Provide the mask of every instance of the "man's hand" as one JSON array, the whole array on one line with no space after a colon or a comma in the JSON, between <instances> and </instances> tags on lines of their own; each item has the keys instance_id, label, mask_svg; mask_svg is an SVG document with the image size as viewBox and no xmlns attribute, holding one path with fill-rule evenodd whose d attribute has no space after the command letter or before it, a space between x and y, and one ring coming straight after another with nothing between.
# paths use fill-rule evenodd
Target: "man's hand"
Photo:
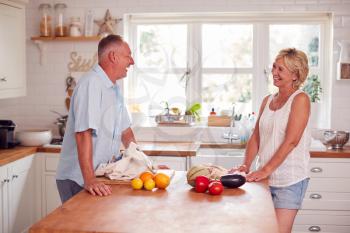
<instances>
[{"instance_id":1,"label":"man's hand","mask_svg":"<svg viewBox=\"0 0 350 233\"><path fill-rule=\"evenodd\" d=\"M97 195L100 196L106 196L111 194L112 192L112 190L110 186L106 185L105 184L101 182L96 179L92 179L84 184L84 189L88 191L91 194L95 196Z\"/></svg>"}]
</instances>

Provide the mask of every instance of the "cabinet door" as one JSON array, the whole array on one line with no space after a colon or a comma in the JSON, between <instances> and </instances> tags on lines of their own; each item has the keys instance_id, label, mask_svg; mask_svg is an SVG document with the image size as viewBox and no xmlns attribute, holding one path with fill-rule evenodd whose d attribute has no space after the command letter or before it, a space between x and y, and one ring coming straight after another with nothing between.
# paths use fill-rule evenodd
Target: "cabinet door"
<instances>
[{"instance_id":1,"label":"cabinet door","mask_svg":"<svg viewBox=\"0 0 350 233\"><path fill-rule=\"evenodd\" d=\"M239 165L242 164L244 157L242 156L232 156L214 155L203 155L199 156L196 156L191 158L192 163L192 167L194 165L207 164L211 164L221 166L227 169L229 169L231 168Z\"/></svg>"},{"instance_id":2,"label":"cabinet door","mask_svg":"<svg viewBox=\"0 0 350 233\"><path fill-rule=\"evenodd\" d=\"M47 215L48 214L61 205L61 202L57 188L55 176L54 172L53 174L45 174L45 215Z\"/></svg>"},{"instance_id":3,"label":"cabinet door","mask_svg":"<svg viewBox=\"0 0 350 233\"><path fill-rule=\"evenodd\" d=\"M0 67L0 98L5 98L10 97L21 96L25 94L25 38L24 15L24 8L14 7L0 3Z\"/></svg>"},{"instance_id":4,"label":"cabinet door","mask_svg":"<svg viewBox=\"0 0 350 233\"><path fill-rule=\"evenodd\" d=\"M33 224L34 218L35 189L34 170L34 155L15 161L17 162L10 163L8 171L10 181L9 184L9 232L18 233L27 231L29 227Z\"/></svg>"},{"instance_id":5,"label":"cabinet door","mask_svg":"<svg viewBox=\"0 0 350 233\"><path fill-rule=\"evenodd\" d=\"M7 170L7 166L1 166L0 169L0 233L7 233L8 231L8 199L7 201L8 193L8 185Z\"/></svg>"}]
</instances>

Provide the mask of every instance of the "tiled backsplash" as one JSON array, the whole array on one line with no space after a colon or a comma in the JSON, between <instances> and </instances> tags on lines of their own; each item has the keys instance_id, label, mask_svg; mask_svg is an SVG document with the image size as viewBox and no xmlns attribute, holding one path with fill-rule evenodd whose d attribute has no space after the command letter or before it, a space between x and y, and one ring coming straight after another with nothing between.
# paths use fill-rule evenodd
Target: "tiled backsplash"
<instances>
[{"instance_id":1,"label":"tiled backsplash","mask_svg":"<svg viewBox=\"0 0 350 233\"><path fill-rule=\"evenodd\" d=\"M90 57L96 52L97 42L46 42L46 62L40 66L39 51L35 44L31 41L29 37L39 35L39 20L38 7L40 3L50 3L65 2L68 6L67 19L75 15L84 18L84 14L87 9L94 8L95 18L102 18L108 8L114 17L120 18L126 13L159 12L208 12L267 11L276 11L280 12L287 11L299 12L312 11L334 12L334 31L333 70L331 90L332 103L331 128L350 130L350 80L337 81L335 77L335 68L339 53L339 48L335 41L342 40L350 40L350 0L344 0L260 0L190 0L179 0L175 1L165 0L88 0L62 0L58 1L48 0L30 0L27 6L26 18L27 54L27 97L0 100L0 119L8 118L14 120L20 128L51 128L57 136L56 127L53 123L58 116L49 111L54 110L63 114L67 113L64 103L66 97L65 86L65 79L69 75L67 65L70 60L70 52L75 51ZM118 23L118 33L123 34L123 23ZM76 77L82 74L72 74Z\"/></svg>"}]
</instances>

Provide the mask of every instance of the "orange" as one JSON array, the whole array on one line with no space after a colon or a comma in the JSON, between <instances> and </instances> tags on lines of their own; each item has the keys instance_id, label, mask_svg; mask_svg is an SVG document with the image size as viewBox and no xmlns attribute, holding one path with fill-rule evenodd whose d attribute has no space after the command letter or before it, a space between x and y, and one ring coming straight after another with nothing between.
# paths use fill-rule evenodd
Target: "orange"
<instances>
[{"instance_id":1,"label":"orange","mask_svg":"<svg viewBox=\"0 0 350 233\"><path fill-rule=\"evenodd\" d=\"M152 179L147 179L144 183L144 187L145 189L151 191L154 187L155 189L155 181Z\"/></svg>"},{"instance_id":2,"label":"orange","mask_svg":"<svg viewBox=\"0 0 350 233\"><path fill-rule=\"evenodd\" d=\"M148 171L144 171L146 172L142 172L139 177L145 184L145 181L149 179L153 179L153 175L154 177L153 173L152 173Z\"/></svg>"},{"instance_id":3,"label":"orange","mask_svg":"<svg viewBox=\"0 0 350 233\"><path fill-rule=\"evenodd\" d=\"M161 173L157 173L159 174L156 174L154 179L155 181L156 187L160 189L165 189L170 183L170 177L168 175Z\"/></svg>"},{"instance_id":4,"label":"orange","mask_svg":"<svg viewBox=\"0 0 350 233\"><path fill-rule=\"evenodd\" d=\"M142 189L143 185L143 181L139 178L136 178L132 180L131 183L132 188L137 190Z\"/></svg>"}]
</instances>

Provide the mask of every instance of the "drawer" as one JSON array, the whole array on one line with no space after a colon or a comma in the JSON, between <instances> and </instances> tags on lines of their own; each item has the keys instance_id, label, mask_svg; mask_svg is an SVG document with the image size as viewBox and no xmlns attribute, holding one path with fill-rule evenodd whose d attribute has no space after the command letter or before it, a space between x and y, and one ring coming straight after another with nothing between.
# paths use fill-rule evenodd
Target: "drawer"
<instances>
[{"instance_id":1,"label":"drawer","mask_svg":"<svg viewBox=\"0 0 350 233\"><path fill-rule=\"evenodd\" d=\"M327 192L350 192L350 178L321 178L311 177L307 191L310 192L322 192L320 191Z\"/></svg>"},{"instance_id":2,"label":"drawer","mask_svg":"<svg viewBox=\"0 0 350 233\"><path fill-rule=\"evenodd\" d=\"M320 224L318 225L314 225L310 224L302 225L296 224L294 225L293 226L292 233L308 233L312 232L331 233L349 233L350 231L350 226L329 225Z\"/></svg>"},{"instance_id":3,"label":"drawer","mask_svg":"<svg viewBox=\"0 0 350 233\"><path fill-rule=\"evenodd\" d=\"M350 159L349 162L318 162L311 160L309 167L309 173L310 177L329 177L327 178L334 177L339 177L350 178ZM334 159L330 161L333 161L337 159Z\"/></svg>"},{"instance_id":4,"label":"drawer","mask_svg":"<svg viewBox=\"0 0 350 233\"><path fill-rule=\"evenodd\" d=\"M59 161L59 156L55 157L46 157L45 160L45 171L50 172L56 172Z\"/></svg>"},{"instance_id":5,"label":"drawer","mask_svg":"<svg viewBox=\"0 0 350 233\"><path fill-rule=\"evenodd\" d=\"M306 192L303 202L302 207L303 210L346 210L350 211L350 193L343 193L325 192L321 191L323 192Z\"/></svg>"},{"instance_id":6,"label":"drawer","mask_svg":"<svg viewBox=\"0 0 350 233\"><path fill-rule=\"evenodd\" d=\"M350 226L350 211L308 211L302 210L298 212L298 213L295 220L294 225L307 225L312 226L327 225L346 226Z\"/></svg>"}]
</instances>

